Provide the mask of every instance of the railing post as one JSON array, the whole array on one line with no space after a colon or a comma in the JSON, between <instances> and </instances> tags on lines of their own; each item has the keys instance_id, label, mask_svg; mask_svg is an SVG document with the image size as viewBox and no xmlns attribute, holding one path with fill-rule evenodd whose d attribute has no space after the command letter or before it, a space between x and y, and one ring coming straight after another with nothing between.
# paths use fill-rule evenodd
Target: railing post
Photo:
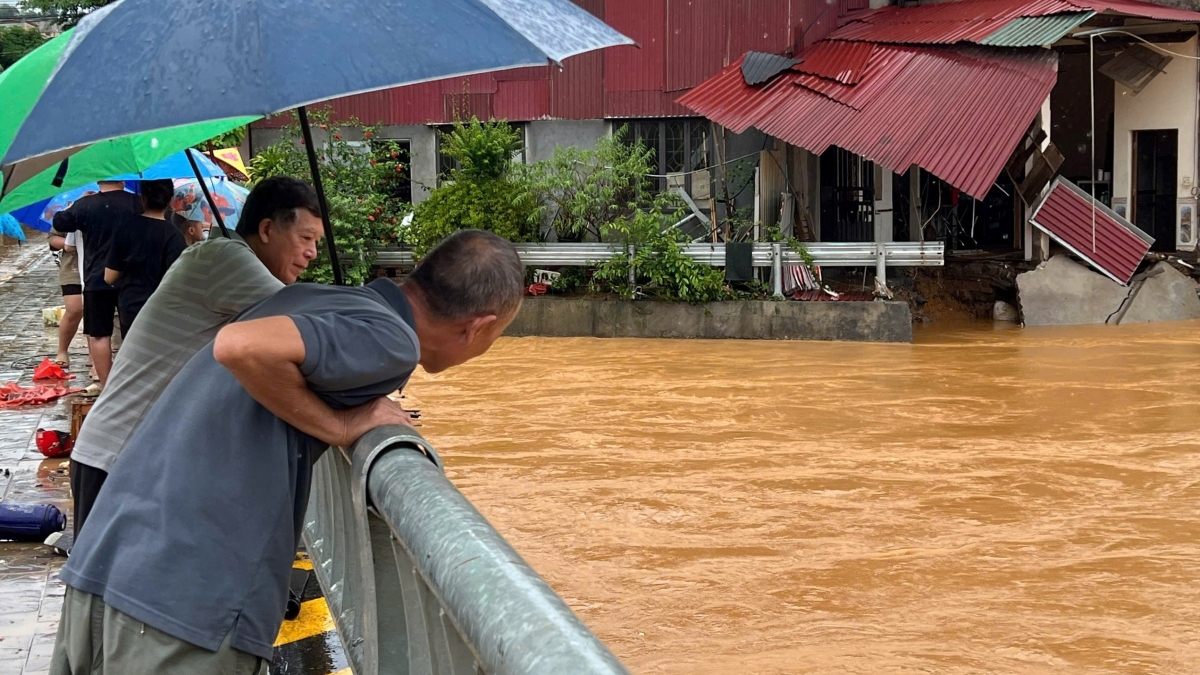
<instances>
[{"instance_id":1,"label":"railing post","mask_svg":"<svg viewBox=\"0 0 1200 675\"><path fill-rule=\"evenodd\" d=\"M631 293L635 293L636 283L636 272L634 264L636 250L634 245L630 244L627 248L627 252L629 260L628 282L630 287Z\"/></svg>"},{"instance_id":2,"label":"railing post","mask_svg":"<svg viewBox=\"0 0 1200 675\"><path fill-rule=\"evenodd\" d=\"M782 268L782 244L777 242L772 244L772 277L773 295L776 297L783 297Z\"/></svg>"}]
</instances>

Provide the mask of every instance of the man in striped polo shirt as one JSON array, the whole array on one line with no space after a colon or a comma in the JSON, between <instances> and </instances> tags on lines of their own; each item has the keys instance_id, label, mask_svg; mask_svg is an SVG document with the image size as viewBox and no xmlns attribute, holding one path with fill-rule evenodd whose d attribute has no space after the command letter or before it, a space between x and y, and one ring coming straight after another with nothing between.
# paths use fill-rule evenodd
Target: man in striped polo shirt
<instances>
[{"instance_id":1,"label":"man in striped polo shirt","mask_svg":"<svg viewBox=\"0 0 1200 675\"><path fill-rule=\"evenodd\" d=\"M88 415L72 452L70 472L74 506L74 532L77 537L113 464L133 432L174 377L197 351L212 341L219 329L245 310L296 280L316 254L322 231L317 197L310 185L298 179L279 176L260 181L247 199L237 229L238 239L214 239L189 247L175 262L139 314L137 323L125 338L105 389ZM368 405L368 409L333 410L318 401L299 406L283 419L296 428L334 446L347 444L372 427L408 420L399 405L384 397ZM221 402L198 400L196 406L214 405Z\"/></svg>"}]
</instances>

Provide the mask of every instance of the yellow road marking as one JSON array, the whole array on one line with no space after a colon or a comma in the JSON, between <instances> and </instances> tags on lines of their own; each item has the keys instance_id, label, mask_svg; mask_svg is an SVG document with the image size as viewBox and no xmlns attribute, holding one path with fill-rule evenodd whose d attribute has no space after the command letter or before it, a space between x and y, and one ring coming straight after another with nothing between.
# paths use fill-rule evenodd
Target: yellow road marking
<instances>
[{"instance_id":1,"label":"yellow road marking","mask_svg":"<svg viewBox=\"0 0 1200 675\"><path fill-rule=\"evenodd\" d=\"M307 559L301 560L299 559L294 561L293 568L296 569L312 570L313 566L311 560Z\"/></svg>"},{"instance_id":2,"label":"yellow road marking","mask_svg":"<svg viewBox=\"0 0 1200 675\"><path fill-rule=\"evenodd\" d=\"M346 668L331 674L332 675L353 675L351 668Z\"/></svg>"},{"instance_id":3,"label":"yellow road marking","mask_svg":"<svg viewBox=\"0 0 1200 675\"><path fill-rule=\"evenodd\" d=\"M302 603L300 614L296 620L284 621L274 646L286 644L324 633L335 629L335 625L330 613L326 600L322 598L313 600Z\"/></svg>"}]
</instances>

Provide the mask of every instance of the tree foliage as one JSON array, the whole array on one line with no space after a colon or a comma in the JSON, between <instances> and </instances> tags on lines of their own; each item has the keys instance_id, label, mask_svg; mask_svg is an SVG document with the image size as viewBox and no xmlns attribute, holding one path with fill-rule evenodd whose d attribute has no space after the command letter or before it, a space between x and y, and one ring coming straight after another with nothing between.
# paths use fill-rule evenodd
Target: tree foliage
<instances>
[{"instance_id":1,"label":"tree foliage","mask_svg":"<svg viewBox=\"0 0 1200 675\"><path fill-rule=\"evenodd\" d=\"M56 17L56 22L65 29L75 26L88 12L112 3L116 0L23 0L22 6L27 12L32 11L44 15Z\"/></svg>"},{"instance_id":2,"label":"tree foliage","mask_svg":"<svg viewBox=\"0 0 1200 675\"><path fill-rule=\"evenodd\" d=\"M552 157L529 167L526 171L533 190L543 204L548 221L553 227L560 241L580 241L587 238L600 239L606 225L616 220L629 217L639 209L646 208L654 199L653 183L646 176L651 173L653 151L641 143L626 142L628 129L622 125L612 136L598 140L594 151L573 146L557 147Z\"/></svg>"},{"instance_id":3,"label":"tree foliage","mask_svg":"<svg viewBox=\"0 0 1200 675\"><path fill-rule=\"evenodd\" d=\"M505 122L483 122L473 119L466 123L456 123L453 130L441 136L443 152L455 159L458 165L428 197L416 207L412 226L406 234L406 242L412 245L418 258L447 236L460 229L479 229L491 231L513 242L536 240L538 233L538 202L527 181L513 171L513 155L520 150L520 135Z\"/></svg>"},{"instance_id":4,"label":"tree foliage","mask_svg":"<svg viewBox=\"0 0 1200 675\"><path fill-rule=\"evenodd\" d=\"M327 133L328 141L318 149L318 159L330 212L340 262L347 283L360 284L366 281L378 247L396 243L401 239L402 219L412 207L393 198L392 183L408 169L399 162L399 148L393 143L375 140L376 129L352 121L333 127L330 123L328 110L310 110L309 114L312 125ZM298 125L286 126L281 141L261 150L251 161L249 167L252 183L274 175L288 175L311 181L307 156ZM327 283L333 279L326 246L322 244L319 257L308 267L303 280ZM363 139L352 143L348 138Z\"/></svg>"},{"instance_id":5,"label":"tree foliage","mask_svg":"<svg viewBox=\"0 0 1200 675\"><path fill-rule=\"evenodd\" d=\"M46 37L41 34L38 30L15 25L0 27L0 70L5 70L21 58L38 47L46 41Z\"/></svg>"}]
</instances>

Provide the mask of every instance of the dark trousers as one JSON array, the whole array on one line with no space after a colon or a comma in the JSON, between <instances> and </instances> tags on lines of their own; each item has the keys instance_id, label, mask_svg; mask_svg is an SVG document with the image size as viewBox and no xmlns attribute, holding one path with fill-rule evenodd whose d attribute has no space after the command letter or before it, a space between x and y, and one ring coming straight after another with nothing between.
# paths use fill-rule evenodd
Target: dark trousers
<instances>
[{"instance_id":1,"label":"dark trousers","mask_svg":"<svg viewBox=\"0 0 1200 675\"><path fill-rule=\"evenodd\" d=\"M78 537L84 523L87 518L108 475L106 471L71 460L70 465L70 482L74 505L74 537Z\"/></svg>"}]
</instances>

